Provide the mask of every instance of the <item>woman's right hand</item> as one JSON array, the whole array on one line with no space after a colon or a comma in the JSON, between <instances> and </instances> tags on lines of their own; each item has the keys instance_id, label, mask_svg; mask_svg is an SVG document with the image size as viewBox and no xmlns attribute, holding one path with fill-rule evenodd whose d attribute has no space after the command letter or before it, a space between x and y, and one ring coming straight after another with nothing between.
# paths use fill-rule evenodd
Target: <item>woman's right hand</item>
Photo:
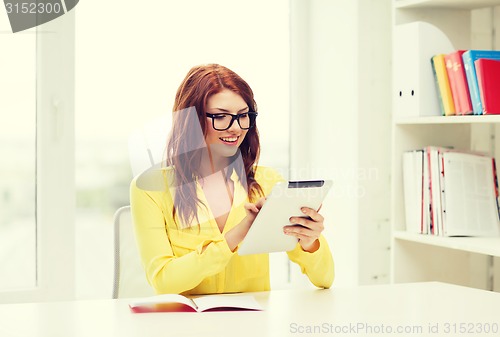
<instances>
[{"instance_id":1,"label":"woman's right hand","mask_svg":"<svg viewBox=\"0 0 500 337\"><path fill-rule=\"evenodd\" d=\"M246 216L240 223L226 233L225 237L228 245L232 252L244 238L246 235L257 215L260 210L265 202L266 198L262 197L255 203L249 203L245 204Z\"/></svg>"},{"instance_id":2,"label":"woman's right hand","mask_svg":"<svg viewBox=\"0 0 500 337\"><path fill-rule=\"evenodd\" d=\"M258 213L262 207L266 200L266 198L262 197L255 203L249 203L245 204L245 208L247 215L246 217L249 222L250 220L250 227L251 225L255 219Z\"/></svg>"}]
</instances>

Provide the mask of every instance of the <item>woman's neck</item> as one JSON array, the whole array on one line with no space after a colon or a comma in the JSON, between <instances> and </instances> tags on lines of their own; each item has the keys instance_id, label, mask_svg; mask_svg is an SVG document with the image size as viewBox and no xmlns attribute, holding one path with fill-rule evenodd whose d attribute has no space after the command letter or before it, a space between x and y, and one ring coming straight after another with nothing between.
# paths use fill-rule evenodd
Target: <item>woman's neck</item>
<instances>
[{"instance_id":1,"label":"woman's neck","mask_svg":"<svg viewBox=\"0 0 500 337\"><path fill-rule=\"evenodd\" d=\"M200 173L202 177L206 177L215 173L223 170L227 168L229 162L229 158L225 157L215 156L208 148L208 151L204 152L202 158L200 168Z\"/></svg>"}]
</instances>

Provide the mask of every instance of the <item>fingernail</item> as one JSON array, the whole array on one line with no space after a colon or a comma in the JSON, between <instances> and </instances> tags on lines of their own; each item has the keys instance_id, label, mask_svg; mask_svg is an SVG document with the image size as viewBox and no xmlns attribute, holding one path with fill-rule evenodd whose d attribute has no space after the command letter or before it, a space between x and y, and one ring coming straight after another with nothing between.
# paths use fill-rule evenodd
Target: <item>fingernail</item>
<instances>
[{"instance_id":1,"label":"fingernail","mask_svg":"<svg viewBox=\"0 0 500 337\"><path fill-rule=\"evenodd\" d=\"M307 212L306 208L302 208L301 210L304 214L305 213Z\"/></svg>"}]
</instances>

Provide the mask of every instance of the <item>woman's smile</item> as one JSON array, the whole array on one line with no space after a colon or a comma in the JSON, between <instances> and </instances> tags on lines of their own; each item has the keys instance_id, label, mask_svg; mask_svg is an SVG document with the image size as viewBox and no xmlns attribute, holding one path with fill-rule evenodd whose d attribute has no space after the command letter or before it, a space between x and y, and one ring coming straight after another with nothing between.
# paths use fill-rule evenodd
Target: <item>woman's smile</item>
<instances>
[{"instance_id":1,"label":"woman's smile","mask_svg":"<svg viewBox=\"0 0 500 337\"><path fill-rule=\"evenodd\" d=\"M224 144L231 145L231 146L238 145L238 139L241 137L237 136L231 136L227 137L219 137L219 138Z\"/></svg>"}]
</instances>

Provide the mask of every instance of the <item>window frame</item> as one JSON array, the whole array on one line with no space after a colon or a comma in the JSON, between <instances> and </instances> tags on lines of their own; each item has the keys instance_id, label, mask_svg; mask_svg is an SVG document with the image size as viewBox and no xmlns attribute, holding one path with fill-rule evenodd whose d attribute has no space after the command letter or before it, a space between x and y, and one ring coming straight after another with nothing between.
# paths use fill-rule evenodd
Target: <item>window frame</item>
<instances>
[{"instance_id":1,"label":"window frame","mask_svg":"<svg viewBox=\"0 0 500 337\"><path fill-rule=\"evenodd\" d=\"M36 302L74 299L75 285L74 266L75 262L74 243L75 186L74 171L74 125L75 21L74 10L56 19L37 27L28 33L36 34L36 167L36 287L26 289L0 289L0 302Z\"/></svg>"}]
</instances>

